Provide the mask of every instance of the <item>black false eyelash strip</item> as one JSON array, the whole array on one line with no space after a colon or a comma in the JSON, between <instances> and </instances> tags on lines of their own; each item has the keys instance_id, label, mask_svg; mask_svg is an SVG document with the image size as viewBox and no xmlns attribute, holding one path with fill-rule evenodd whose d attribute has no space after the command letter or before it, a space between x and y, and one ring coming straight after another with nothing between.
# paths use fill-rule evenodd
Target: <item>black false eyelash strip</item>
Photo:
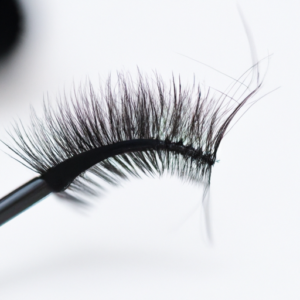
<instances>
[{"instance_id":1,"label":"black false eyelash strip","mask_svg":"<svg viewBox=\"0 0 300 300\"><path fill-rule=\"evenodd\" d=\"M77 196L71 192L96 193L95 187L102 187L87 175L86 170L111 184L118 184L119 180L134 176L139 176L140 172L148 175L155 174L162 174L167 171L185 180L198 183L203 182L209 187L212 168L216 161L217 151L227 129L235 116L260 87L261 82L252 90L245 89L247 95L239 102L228 98L225 93L218 97L211 97L209 91L203 95L199 86L183 87L180 80L176 81L173 76L170 84L166 85L157 73L154 79L149 79L138 72L138 78L135 82L130 76L119 73L117 83L113 88L111 78L107 80L105 87L97 95L90 83L87 89L76 91L71 99L59 99L56 111L49 102L44 102L44 117L41 118L32 110L30 127L26 128L20 122L15 124L11 135L14 145L6 144L19 158L23 164L40 174L38 178L29 183L26 194L18 196L16 200L10 200L7 210L7 214L1 213L1 206L13 193L0 200L0 223L4 222L50 192L54 192L65 198L76 200ZM20 205L20 197L26 198L28 203Z\"/></svg>"}]
</instances>

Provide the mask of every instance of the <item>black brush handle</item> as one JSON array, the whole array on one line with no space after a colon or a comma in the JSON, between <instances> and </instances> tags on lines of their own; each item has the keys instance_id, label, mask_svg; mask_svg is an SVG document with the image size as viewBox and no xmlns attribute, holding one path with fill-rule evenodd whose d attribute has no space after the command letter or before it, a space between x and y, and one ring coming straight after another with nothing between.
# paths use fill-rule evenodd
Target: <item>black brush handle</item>
<instances>
[{"instance_id":1,"label":"black brush handle","mask_svg":"<svg viewBox=\"0 0 300 300\"><path fill-rule=\"evenodd\" d=\"M0 225L1 225L12 218L20 213L53 191L51 189L44 180L39 177L37 177L23 185L6 196L0 200Z\"/></svg>"}]
</instances>

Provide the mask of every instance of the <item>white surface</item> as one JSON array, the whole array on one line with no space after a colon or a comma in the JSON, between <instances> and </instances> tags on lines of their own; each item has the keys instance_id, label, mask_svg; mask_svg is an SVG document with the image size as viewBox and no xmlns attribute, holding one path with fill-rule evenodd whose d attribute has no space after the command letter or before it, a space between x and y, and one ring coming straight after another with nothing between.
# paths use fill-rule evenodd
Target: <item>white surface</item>
<instances>
[{"instance_id":1,"label":"white surface","mask_svg":"<svg viewBox=\"0 0 300 300\"><path fill-rule=\"evenodd\" d=\"M116 189L111 189L87 214L82 214L51 196L0 228L0 299L198 299L300 299L300 215L299 100L300 58L298 1L239 1L253 35L260 59L273 52L262 94L280 86L279 90L261 100L247 112L222 143L218 154L220 161L213 169L211 191L211 212L214 243L211 247L205 243L201 231L201 215L198 206L202 191L175 178L133 180ZM58 92L69 89L73 82L77 85L88 77L95 82L118 70L136 71L136 66L147 73L157 70L168 80L172 73L181 75L187 82L195 76L206 84L218 87L227 87L228 78L176 53L181 53L203 62L235 78L251 66L251 56L245 32L234 1L169 1L163 0L146 1L46 0L40 1L23 1L29 18L27 34L17 54L0 73L1 139L6 137L3 128L9 126L13 118L27 118L30 104L38 106L47 93L54 99ZM33 177L33 173L0 152L0 196L4 195Z\"/></svg>"}]
</instances>

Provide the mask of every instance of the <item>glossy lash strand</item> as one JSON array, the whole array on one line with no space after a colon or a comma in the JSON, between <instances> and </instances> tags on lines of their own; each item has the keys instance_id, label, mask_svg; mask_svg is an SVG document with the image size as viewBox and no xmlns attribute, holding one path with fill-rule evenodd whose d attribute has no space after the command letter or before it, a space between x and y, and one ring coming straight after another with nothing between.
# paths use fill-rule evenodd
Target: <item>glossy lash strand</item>
<instances>
[{"instance_id":1,"label":"glossy lash strand","mask_svg":"<svg viewBox=\"0 0 300 300\"><path fill-rule=\"evenodd\" d=\"M182 142L173 143L169 141L163 141L152 139L135 139L137 140L124 141L90 150L72 157L54 167L49 169L46 173L41 176L47 183L54 192L60 192L65 190L74 180L78 176L96 164L109 158L115 156L133 152L153 151L170 151L184 156L192 160L197 160L199 164L201 163L210 166L214 165L215 159L211 154L203 154L201 149L195 149L190 146L184 146Z\"/></svg>"},{"instance_id":2,"label":"glossy lash strand","mask_svg":"<svg viewBox=\"0 0 300 300\"><path fill-rule=\"evenodd\" d=\"M100 95L96 94L90 83L88 89L76 91L70 99L64 98L57 102L57 111L48 102L44 102L44 117L40 117L32 110L30 126L25 128L22 122L16 122L13 128L13 133L8 132L14 143L3 143L18 156L20 162L40 175L0 200L0 224L5 222L51 192L55 192L59 197L82 202L76 193L95 195L103 188L101 183L93 180L87 173L95 175L110 184L117 185L121 179L126 179L130 176L140 177L141 172L147 175L157 174L161 175L166 171L188 181L205 184L205 191L210 186L212 168L216 161L218 148L232 120L261 86L261 81L251 90L244 82L256 65L243 74L243 78L238 79L230 90L232 97L225 93L220 93L218 97L210 95L210 90L204 95L201 91L200 86L182 87L180 77L177 84L173 76L168 89L157 73L154 80L150 80L138 73L138 78L135 82L129 77L119 72L116 86L112 87L111 78L107 80L104 93L100 88ZM240 91L238 99L233 98Z\"/></svg>"}]
</instances>

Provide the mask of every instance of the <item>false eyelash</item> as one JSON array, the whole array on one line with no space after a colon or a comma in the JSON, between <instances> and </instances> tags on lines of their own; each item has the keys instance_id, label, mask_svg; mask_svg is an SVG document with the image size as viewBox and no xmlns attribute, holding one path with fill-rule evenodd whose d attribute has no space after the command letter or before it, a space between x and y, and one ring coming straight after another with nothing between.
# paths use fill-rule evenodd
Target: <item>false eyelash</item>
<instances>
[{"instance_id":1,"label":"false eyelash","mask_svg":"<svg viewBox=\"0 0 300 300\"><path fill-rule=\"evenodd\" d=\"M20 158L22 163L39 174L60 197L76 200L77 196L72 195L72 191L92 194L96 194L95 187L102 188L101 184L86 174L85 170L116 186L120 179L126 179L130 176L140 177L140 171L146 175L161 174L167 171L185 180L197 183L204 182L209 188L212 168L215 163L219 146L233 118L259 89L262 83L258 82L254 89L250 91L245 87L242 101L238 102L224 93L220 97L212 96L209 89L205 94L201 93L200 86L183 87L180 78L175 80L174 75L169 85L165 84L157 73L152 80L138 72L138 78L135 82L130 75L119 73L116 86L112 86L111 78L109 77L104 88L97 94L91 85L74 93L70 100L63 98L57 102L57 110L47 101L43 105L44 114L43 118L38 117L33 108L31 114L31 125L27 128L19 121L13 127L13 133L9 133L15 145L5 144ZM240 82L232 96L244 85L245 80ZM243 74L246 75L253 70L254 66ZM68 172L70 168L74 171L71 176ZM99 155L97 162L94 158Z\"/></svg>"}]
</instances>

